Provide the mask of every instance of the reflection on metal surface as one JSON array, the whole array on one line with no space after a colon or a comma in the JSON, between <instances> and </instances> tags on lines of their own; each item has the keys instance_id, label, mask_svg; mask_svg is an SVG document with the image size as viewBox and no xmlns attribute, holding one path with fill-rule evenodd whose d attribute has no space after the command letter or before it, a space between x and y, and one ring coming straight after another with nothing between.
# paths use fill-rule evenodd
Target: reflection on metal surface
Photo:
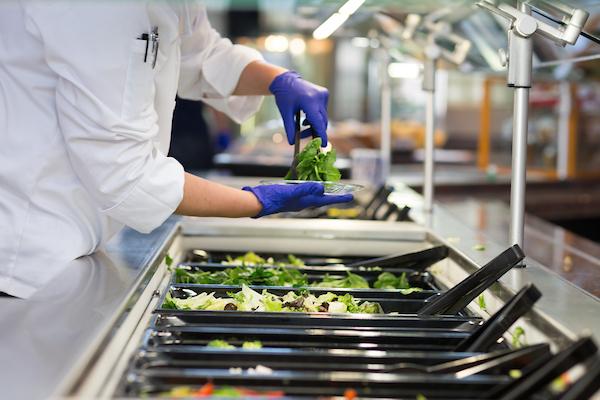
<instances>
[{"instance_id":1,"label":"reflection on metal surface","mask_svg":"<svg viewBox=\"0 0 600 400\"><path fill-rule=\"evenodd\" d=\"M0 342L0 360L10 360L10 368L4 368L0 377L3 398L32 400L46 398L56 391L60 383L75 370L79 375L101 341L109 339L108 333L116 320L126 308L131 297L144 274L148 272L154 258L160 256L160 251L174 233L177 226L177 219L171 219L149 235L143 235L131 230L124 230L109 242L106 250L77 259L66 265L61 274L28 300L0 299ZM30 384L33 376L36 384Z\"/></svg>"}]
</instances>

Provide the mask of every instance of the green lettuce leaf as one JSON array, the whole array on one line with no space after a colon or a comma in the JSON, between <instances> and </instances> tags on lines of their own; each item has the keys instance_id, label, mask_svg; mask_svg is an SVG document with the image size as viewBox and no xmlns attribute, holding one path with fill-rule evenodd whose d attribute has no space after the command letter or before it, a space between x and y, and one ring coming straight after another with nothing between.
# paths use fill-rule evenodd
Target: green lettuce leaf
<instances>
[{"instance_id":1,"label":"green lettuce leaf","mask_svg":"<svg viewBox=\"0 0 600 400\"><path fill-rule=\"evenodd\" d=\"M303 150L298 153L297 175L299 180L310 181L327 181L336 182L340 180L341 176L340 172L334 165L336 158L336 153L333 149L326 153L320 152L321 142L321 138L314 138L305 146ZM292 179L291 171L288 172L284 179Z\"/></svg>"}]
</instances>

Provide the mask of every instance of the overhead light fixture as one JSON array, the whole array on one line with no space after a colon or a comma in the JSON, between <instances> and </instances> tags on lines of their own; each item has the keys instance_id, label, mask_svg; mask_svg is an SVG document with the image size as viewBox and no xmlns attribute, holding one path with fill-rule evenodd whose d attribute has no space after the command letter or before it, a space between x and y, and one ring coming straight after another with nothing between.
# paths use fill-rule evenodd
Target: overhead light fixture
<instances>
[{"instance_id":1,"label":"overhead light fixture","mask_svg":"<svg viewBox=\"0 0 600 400\"><path fill-rule=\"evenodd\" d=\"M313 33L313 38L319 40L326 39L338 29L352 14L356 12L361 5L366 1L364 0L348 0L340 7L338 11L332 15L319 26L315 30Z\"/></svg>"},{"instance_id":2,"label":"overhead light fixture","mask_svg":"<svg viewBox=\"0 0 600 400\"><path fill-rule=\"evenodd\" d=\"M388 64L388 72L389 76L393 78L404 79L416 79L419 77L421 69L421 65L417 63L401 62L396 62Z\"/></svg>"}]
</instances>

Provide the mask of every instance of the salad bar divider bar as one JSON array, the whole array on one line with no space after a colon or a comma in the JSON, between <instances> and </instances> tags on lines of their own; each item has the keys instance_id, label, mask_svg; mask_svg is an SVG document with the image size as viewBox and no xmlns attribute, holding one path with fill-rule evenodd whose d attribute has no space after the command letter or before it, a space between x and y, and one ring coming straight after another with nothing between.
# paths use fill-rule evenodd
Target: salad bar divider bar
<instances>
[{"instance_id":1,"label":"salad bar divider bar","mask_svg":"<svg viewBox=\"0 0 600 400\"><path fill-rule=\"evenodd\" d=\"M548 344L523 345L516 337L511 345L504 337L509 328L532 308L541 295L534 285L527 284L486 322L465 307L525 257L518 245L511 247L449 290L441 290L426 268L448 256L448 248L439 246L421 252L368 259L310 256L238 254L191 250L185 260L172 271L171 281L161 298L139 349L135 352L116 392L118 396L184 398L219 397L381 399L448 399L521 398L515 394L527 393L528 398L561 398L569 393L547 387L562 373L594 356L597 350L590 338L581 339L577 346L553 356ZM570 398L590 391L596 384L585 374L570 390Z\"/></svg>"}]
</instances>

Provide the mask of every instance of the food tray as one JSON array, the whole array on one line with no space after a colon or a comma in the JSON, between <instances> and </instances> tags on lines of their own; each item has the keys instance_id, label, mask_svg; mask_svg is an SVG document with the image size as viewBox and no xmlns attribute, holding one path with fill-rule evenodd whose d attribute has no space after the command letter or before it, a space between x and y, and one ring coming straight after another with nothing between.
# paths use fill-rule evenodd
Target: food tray
<instances>
[{"instance_id":1,"label":"food tray","mask_svg":"<svg viewBox=\"0 0 600 400\"><path fill-rule=\"evenodd\" d=\"M338 266L329 266L319 267L315 266L299 267L286 267L296 269L306 275L309 283L322 281L326 274L335 279L346 277L346 271L356 274L366 279L370 286L372 287L377 278L383 271L364 271L357 268L348 268L339 264ZM385 271L391 272L397 275L405 273L410 286L428 290L436 290L433 277L428 271L415 271L408 269L400 269L386 268ZM179 266L191 272L206 271L216 272L234 268L236 266L217 264L219 263L208 263L198 264L195 263L191 264L183 264ZM178 284L175 273L173 271L171 283ZM382 289L392 291L395 289Z\"/></svg>"},{"instance_id":2,"label":"food tray","mask_svg":"<svg viewBox=\"0 0 600 400\"><path fill-rule=\"evenodd\" d=\"M282 348L326 348L347 349L400 350L439 351L452 350L462 341L469 336L469 332L446 331L421 332L391 331L358 331L350 329L337 329L267 328L234 328L215 326L206 327L196 325L154 331L149 340L153 345L178 345L182 344L203 346L217 337L228 342L233 345L240 345L246 341L260 340L264 346Z\"/></svg>"},{"instance_id":3,"label":"food tray","mask_svg":"<svg viewBox=\"0 0 600 400\"><path fill-rule=\"evenodd\" d=\"M200 319L206 314L214 313L240 315L251 314L259 319L264 314L285 314L289 315L302 314L314 315L319 314L326 314L331 316L344 315L346 314L318 313L288 312L271 313L267 312L233 311L182 310L175 310L162 308L166 294L170 293L173 298L185 298L197 295L203 292L209 293L214 292L216 297L227 297L228 292L235 292L241 289L240 287L231 287L219 285L184 285L171 285L170 289L166 291L161 300L160 305L154 312L164 315L172 315L189 322ZM424 292L432 295L424 299L421 291L406 295L400 295L396 298L389 296L390 292L386 291L358 290L353 291L354 298L360 302L365 301L376 302L380 304L384 314L389 314L393 313L398 315L415 314L440 293L434 292ZM298 288L269 288L269 292L276 295L284 295L290 291L299 292L303 290ZM348 290L311 290L311 293L317 296L329 292L336 293L348 293ZM462 311L457 315L467 315L466 311ZM372 314L360 314L364 316L374 315Z\"/></svg>"},{"instance_id":4,"label":"food tray","mask_svg":"<svg viewBox=\"0 0 600 400\"><path fill-rule=\"evenodd\" d=\"M419 251L407 253L402 259L398 260L393 267L386 267L385 270L393 273L393 268L404 270L422 270L431 265L447 257L449 253L448 246L436 246L431 248ZM227 256L236 257L243 256L248 251L240 251L236 252L232 251L209 251L198 249L190 249L184 260L185 263L213 263L217 264L227 260ZM353 263L362 260L372 259L374 256L333 256L295 253L295 255L303 260L306 266L327 266ZM275 262L287 262L287 257L288 253L266 252L259 252L260 256L266 259L273 258Z\"/></svg>"},{"instance_id":5,"label":"food tray","mask_svg":"<svg viewBox=\"0 0 600 400\"><path fill-rule=\"evenodd\" d=\"M471 331L482 323L481 318L460 316L448 316L444 315L432 317L402 316L379 314L337 314L333 318L331 314L323 313L314 314L302 313L260 313L260 318L256 317L257 313L213 312L205 312L200 315L190 316L189 312L173 310L167 314L157 314L150 326L158 328L166 328L194 324L229 326L266 326L273 327L284 326L288 327L292 326L322 328L350 328L358 330L374 330L417 329L441 330L454 329L458 330Z\"/></svg>"},{"instance_id":6,"label":"food tray","mask_svg":"<svg viewBox=\"0 0 600 400\"><path fill-rule=\"evenodd\" d=\"M454 375L394 374L348 372L307 372L275 371L270 375L252 375L245 373L238 375L231 374L225 369L204 369L166 368L159 370L152 370L130 375L125 394L142 392L147 393L163 392L176 385L201 385L210 381L216 385L241 386L258 390L283 390L286 395L295 396L342 396L346 390L353 389L361 398L415 398L419 393L429 399L438 398L482 399L490 397L494 388L507 384L512 380L506 376L473 376L457 380Z\"/></svg>"}]
</instances>

